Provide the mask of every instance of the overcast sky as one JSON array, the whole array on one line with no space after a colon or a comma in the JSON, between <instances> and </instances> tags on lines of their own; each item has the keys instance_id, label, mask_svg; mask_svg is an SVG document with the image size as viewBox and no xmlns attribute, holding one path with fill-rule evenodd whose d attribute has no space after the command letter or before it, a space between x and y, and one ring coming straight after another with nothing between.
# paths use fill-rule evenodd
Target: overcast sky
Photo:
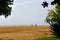
<instances>
[{"instance_id":1,"label":"overcast sky","mask_svg":"<svg viewBox=\"0 0 60 40\"><path fill-rule=\"evenodd\" d=\"M53 0L45 0L49 3L49 7L43 8L42 5L41 5L44 0L14 0L14 5L12 7L12 12L10 17L9 15L9 17L5 19L4 16L0 16L0 26L4 26L4 25L8 26L12 26L15 25L13 26L17 25L15 26L24 25L29 25L33 24L33 25L37 24L38 25L43 25L41 26L46 25L50 25L45 22L46 15L47 17L48 11L49 9L53 9L54 7L55 6L50 6L50 2Z\"/></svg>"}]
</instances>

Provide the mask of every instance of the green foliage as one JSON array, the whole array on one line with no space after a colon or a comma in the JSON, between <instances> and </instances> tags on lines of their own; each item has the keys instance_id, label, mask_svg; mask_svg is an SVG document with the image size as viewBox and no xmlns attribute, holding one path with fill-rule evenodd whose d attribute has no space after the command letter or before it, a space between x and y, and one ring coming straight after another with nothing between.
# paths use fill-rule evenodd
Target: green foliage
<instances>
[{"instance_id":1,"label":"green foliage","mask_svg":"<svg viewBox=\"0 0 60 40\"><path fill-rule=\"evenodd\" d=\"M0 15L4 15L6 19L10 14L11 16L11 11L12 7L9 6L13 4L13 0L0 0Z\"/></svg>"},{"instance_id":2,"label":"green foliage","mask_svg":"<svg viewBox=\"0 0 60 40\"><path fill-rule=\"evenodd\" d=\"M55 10L56 11L52 10L49 10L48 16L46 18L46 22L48 22L51 26L51 32L53 32L55 36L60 38L60 5L56 5Z\"/></svg>"},{"instance_id":3,"label":"green foliage","mask_svg":"<svg viewBox=\"0 0 60 40\"><path fill-rule=\"evenodd\" d=\"M50 37L45 37L43 38L39 38L36 40L60 40L60 38L56 38Z\"/></svg>"}]
</instances>

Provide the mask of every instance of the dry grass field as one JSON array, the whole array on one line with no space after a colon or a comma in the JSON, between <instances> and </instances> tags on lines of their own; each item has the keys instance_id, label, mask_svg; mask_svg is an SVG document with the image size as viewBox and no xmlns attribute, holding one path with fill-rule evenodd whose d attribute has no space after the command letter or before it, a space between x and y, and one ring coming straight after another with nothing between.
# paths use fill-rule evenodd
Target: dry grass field
<instances>
[{"instance_id":1,"label":"dry grass field","mask_svg":"<svg viewBox=\"0 0 60 40\"><path fill-rule=\"evenodd\" d=\"M49 29L50 31L49 26L10 26L12 27L8 26L2 26L4 27L0 26L0 40L36 40L37 38L50 36L51 32L50 33Z\"/></svg>"}]
</instances>

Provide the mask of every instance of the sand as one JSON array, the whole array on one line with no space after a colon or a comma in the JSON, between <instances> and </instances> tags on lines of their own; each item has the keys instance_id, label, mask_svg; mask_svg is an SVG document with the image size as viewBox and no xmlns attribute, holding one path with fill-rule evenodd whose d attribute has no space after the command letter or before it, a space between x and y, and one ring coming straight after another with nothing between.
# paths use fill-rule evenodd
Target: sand
<instances>
[{"instance_id":1,"label":"sand","mask_svg":"<svg viewBox=\"0 0 60 40\"><path fill-rule=\"evenodd\" d=\"M50 36L51 34L49 27L50 26L0 26L0 40L36 40L37 38L46 37Z\"/></svg>"}]
</instances>

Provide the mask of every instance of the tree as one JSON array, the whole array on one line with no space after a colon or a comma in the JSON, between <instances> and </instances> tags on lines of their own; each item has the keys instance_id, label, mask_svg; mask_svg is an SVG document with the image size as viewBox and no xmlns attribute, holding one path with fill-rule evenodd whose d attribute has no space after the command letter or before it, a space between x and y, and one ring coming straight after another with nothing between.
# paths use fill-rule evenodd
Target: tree
<instances>
[{"instance_id":1,"label":"tree","mask_svg":"<svg viewBox=\"0 0 60 40\"><path fill-rule=\"evenodd\" d=\"M46 22L47 22L51 25L50 29L51 27L51 31L55 36L60 38L60 5L56 4L56 6L54 10L49 10L48 15L46 18Z\"/></svg>"},{"instance_id":2,"label":"tree","mask_svg":"<svg viewBox=\"0 0 60 40\"><path fill-rule=\"evenodd\" d=\"M56 4L60 5L60 0L53 0L51 3L51 5L56 5ZM43 2L42 6L44 7L42 8L48 7L48 5L49 3L45 1L46 2Z\"/></svg>"},{"instance_id":3,"label":"tree","mask_svg":"<svg viewBox=\"0 0 60 40\"><path fill-rule=\"evenodd\" d=\"M56 5L54 10L49 10L48 15L46 18L46 22L50 24L51 26L50 25L51 31L55 36L60 38L60 0L53 0L51 3L51 5ZM45 2L44 4L43 2L44 5L42 6L45 6L44 9L46 7ZM46 1L46 3L47 3L47 2Z\"/></svg>"},{"instance_id":4,"label":"tree","mask_svg":"<svg viewBox=\"0 0 60 40\"><path fill-rule=\"evenodd\" d=\"M12 7L9 6L13 4L13 0L0 0L0 15L4 15L6 19L10 14L11 16L11 11Z\"/></svg>"}]
</instances>

